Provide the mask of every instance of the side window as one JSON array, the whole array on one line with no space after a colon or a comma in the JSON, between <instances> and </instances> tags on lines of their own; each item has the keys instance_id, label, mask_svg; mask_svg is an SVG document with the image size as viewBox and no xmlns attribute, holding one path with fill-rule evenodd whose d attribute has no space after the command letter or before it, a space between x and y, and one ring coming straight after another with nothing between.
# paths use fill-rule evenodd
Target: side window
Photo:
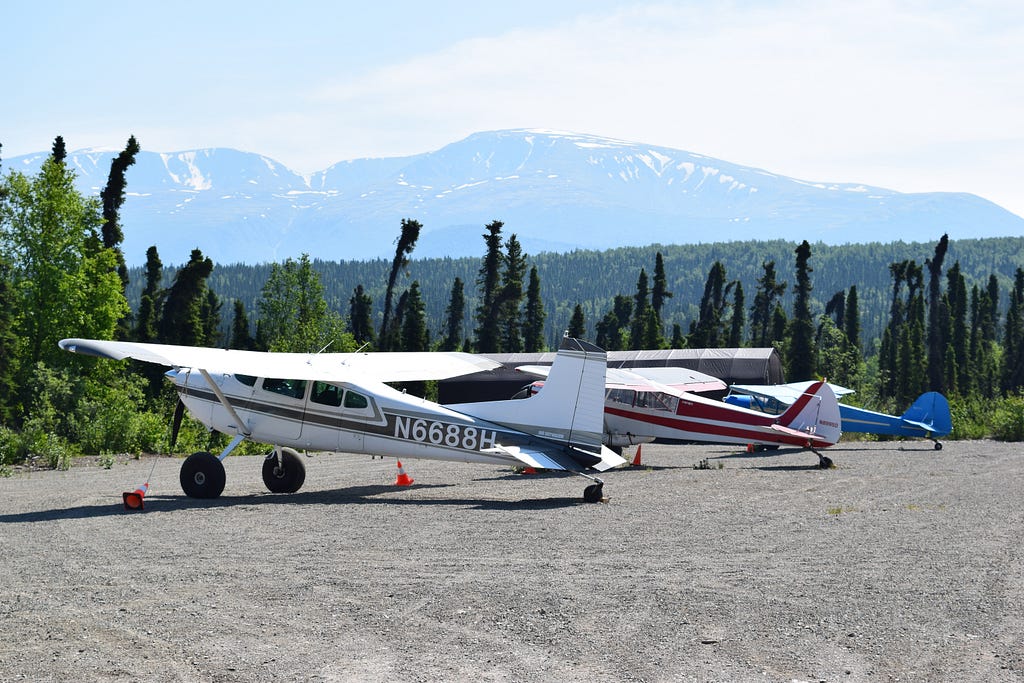
<instances>
[{"instance_id":1,"label":"side window","mask_svg":"<svg viewBox=\"0 0 1024 683\"><path fill-rule=\"evenodd\" d=\"M368 407L369 403L366 397L352 391L346 391L344 398L344 404L345 408L354 409L365 409Z\"/></svg>"},{"instance_id":2,"label":"side window","mask_svg":"<svg viewBox=\"0 0 1024 683\"><path fill-rule=\"evenodd\" d=\"M255 385L257 378L254 376L239 374L235 374L234 376L237 381L248 386L252 387Z\"/></svg>"},{"instance_id":3,"label":"side window","mask_svg":"<svg viewBox=\"0 0 1024 683\"><path fill-rule=\"evenodd\" d=\"M608 391L607 400L617 403L629 406L633 405L635 395L636 391L625 389L612 389Z\"/></svg>"},{"instance_id":4,"label":"side window","mask_svg":"<svg viewBox=\"0 0 1024 683\"><path fill-rule=\"evenodd\" d=\"M268 378L263 380L262 388L266 391L291 398L301 399L304 395L307 382L304 380L282 379L276 379Z\"/></svg>"},{"instance_id":5,"label":"side window","mask_svg":"<svg viewBox=\"0 0 1024 683\"><path fill-rule=\"evenodd\" d=\"M343 389L335 385L318 381L314 382L310 400L315 403L332 407L337 407L341 406L342 402Z\"/></svg>"}]
</instances>

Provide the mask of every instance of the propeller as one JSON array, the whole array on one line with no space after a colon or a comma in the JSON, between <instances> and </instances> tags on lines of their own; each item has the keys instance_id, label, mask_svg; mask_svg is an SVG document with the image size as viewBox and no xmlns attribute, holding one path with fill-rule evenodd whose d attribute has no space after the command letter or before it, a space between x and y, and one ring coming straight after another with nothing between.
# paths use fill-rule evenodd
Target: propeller
<instances>
[{"instance_id":1,"label":"propeller","mask_svg":"<svg viewBox=\"0 0 1024 683\"><path fill-rule=\"evenodd\" d=\"M173 450L178 436L185 410L185 404L179 399L177 402L173 415L172 422L172 430L170 442L170 449Z\"/></svg>"}]
</instances>

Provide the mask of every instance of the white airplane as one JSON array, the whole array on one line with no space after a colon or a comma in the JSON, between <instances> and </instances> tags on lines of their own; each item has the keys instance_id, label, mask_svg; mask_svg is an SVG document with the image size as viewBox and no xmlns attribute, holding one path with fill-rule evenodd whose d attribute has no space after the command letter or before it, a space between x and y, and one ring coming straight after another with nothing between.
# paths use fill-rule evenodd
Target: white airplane
<instances>
[{"instance_id":1,"label":"white airplane","mask_svg":"<svg viewBox=\"0 0 1024 683\"><path fill-rule=\"evenodd\" d=\"M528 400L509 400L444 406L398 391L384 383L446 378L498 367L497 363L464 353L362 353L288 354L69 338L58 343L66 351L117 360L128 358L168 366L179 397L190 413L207 427L235 437L219 456L204 452L192 454L183 463L180 474L181 487L189 497L217 498L225 486L224 458L245 439L274 445L263 466L263 480L270 492L296 492L305 480L305 469L296 449L364 453L402 458L421 458L505 465L519 465L572 472L591 480L582 497L589 503L602 500L603 481L592 474L626 463L624 459L602 445L605 351L586 342L566 337L553 365L548 383L552 391Z\"/></svg>"},{"instance_id":2,"label":"white airplane","mask_svg":"<svg viewBox=\"0 0 1024 683\"><path fill-rule=\"evenodd\" d=\"M696 376L681 383L665 384L647 376L653 370L658 370L663 381L672 376L670 369L652 368L626 370L609 369L606 376L605 420L605 439L612 447L655 440L665 442L704 442L775 447L787 445L808 449L818 455L820 468L832 467L832 460L817 450L836 444L841 435L839 404L830 386L823 382L810 383L781 415L772 415L701 396L686 390L687 385L710 387L711 382ZM542 377L546 369L541 366L522 366L516 369Z\"/></svg>"}]
</instances>

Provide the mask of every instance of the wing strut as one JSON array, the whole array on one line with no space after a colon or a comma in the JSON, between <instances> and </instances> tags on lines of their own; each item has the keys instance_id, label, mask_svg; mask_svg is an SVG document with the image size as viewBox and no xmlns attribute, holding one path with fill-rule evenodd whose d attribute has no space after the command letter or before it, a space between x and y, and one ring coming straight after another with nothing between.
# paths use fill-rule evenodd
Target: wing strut
<instances>
[{"instance_id":1,"label":"wing strut","mask_svg":"<svg viewBox=\"0 0 1024 683\"><path fill-rule=\"evenodd\" d=\"M219 387L212 379L208 372L202 368L198 369L220 402L236 422L238 431L242 435L247 436L251 436L251 431L242 420Z\"/></svg>"}]
</instances>

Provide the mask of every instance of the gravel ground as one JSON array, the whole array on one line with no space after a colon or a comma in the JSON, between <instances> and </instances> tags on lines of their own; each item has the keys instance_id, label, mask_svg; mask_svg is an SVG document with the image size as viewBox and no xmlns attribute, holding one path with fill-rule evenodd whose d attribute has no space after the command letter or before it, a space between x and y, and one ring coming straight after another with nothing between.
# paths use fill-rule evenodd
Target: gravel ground
<instances>
[{"instance_id":1,"label":"gravel ground","mask_svg":"<svg viewBox=\"0 0 1024 683\"><path fill-rule=\"evenodd\" d=\"M643 446L643 466L606 474L607 504L582 503L583 478L551 474L517 475L496 467L423 461L402 462L416 484L395 488L396 462L351 455L318 455L307 461L307 483L297 495L271 495L262 486L259 457L229 457L226 493L216 501L187 500L178 487L178 458L118 461L110 470L83 461L67 472L23 471L0 481L0 576L0 680L65 681L348 681L666 681L1024 681L1024 464L1020 444L949 442L937 453L927 442L842 444L829 450L837 468L821 472L812 453L748 456L723 446ZM124 512L120 494L144 482L153 470L145 512Z\"/></svg>"}]
</instances>

